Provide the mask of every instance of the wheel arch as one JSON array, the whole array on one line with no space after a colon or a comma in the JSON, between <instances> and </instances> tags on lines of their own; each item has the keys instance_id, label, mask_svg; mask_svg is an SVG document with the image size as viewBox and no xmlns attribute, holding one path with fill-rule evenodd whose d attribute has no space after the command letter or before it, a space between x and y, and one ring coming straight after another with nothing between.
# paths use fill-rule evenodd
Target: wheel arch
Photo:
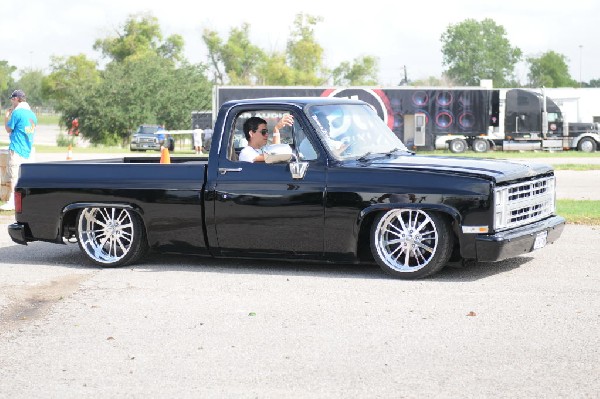
<instances>
[{"instance_id":1,"label":"wheel arch","mask_svg":"<svg viewBox=\"0 0 600 399\"><path fill-rule=\"evenodd\" d=\"M145 221L143 217L144 213L142 208L135 204L127 203L101 202L76 202L67 205L63 208L60 215L59 232L59 237L68 238L75 234L77 220L77 216L80 210L87 208L92 208L109 207L121 209L128 209L134 212L139 218L143 227L147 238L147 229Z\"/></svg>"},{"instance_id":2,"label":"wheel arch","mask_svg":"<svg viewBox=\"0 0 600 399\"><path fill-rule=\"evenodd\" d=\"M596 149L600 148L600 135L592 133L583 133L575 138L573 141L573 148L579 148L579 144L582 140L586 139L590 139L594 141L596 144Z\"/></svg>"},{"instance_id":3,"label":"wheel arch","mask_svg":"<svg viewBox=\"0 0 600 399\"><path fill-rule=\"evenodd\" d=\"M417 209L437 213L441 215L449 221L451 226L451 230L457 235L458 226L460 225L462 218L458 210L445 204L403 203L395 203L391 204L375 204L364 209L360 213L357 221L358 231L356 247L357 256L362 260L372 260L370 246L370 233L371 227L376 217L383 212L387 212L394 209Z\"/></svg>"}]
</instances>

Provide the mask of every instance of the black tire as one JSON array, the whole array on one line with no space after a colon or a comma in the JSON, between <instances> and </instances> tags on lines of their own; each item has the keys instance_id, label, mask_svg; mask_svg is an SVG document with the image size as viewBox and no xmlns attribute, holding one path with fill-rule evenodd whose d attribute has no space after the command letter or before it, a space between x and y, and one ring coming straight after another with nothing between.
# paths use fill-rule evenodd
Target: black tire
<instances>
[{"instance_id":1,"label":"black tire","mask_svg":"<svg viewBox=\"0 0 600 399\"><path fill-rule=\"evenodd\" d=\"M393 209L378 216L371 227L370 241L371 249L374 258L382 270L392 276L402 279L413 279L422 278L433 274L441 270L448 261L452 252L454 240L450 225L443 217L436 213L415 209Z\"/></svg>"},{"instance_id":2,"label":"black tire","mask_svg":"<svg viewBox=\"0 0 600 399\"><path fill-rule=\"evenodd\" d=\"M468 148L468 145L465 139L453 139L449 144L449 148L452 153L461 153L465 152Z\"/></svg>"},{"instance_id":3,"label":"black tire","mask_svg":"<svg viewBox=\"0 0 600 399\"><path fill-rule=\"evenodd\" d=\"M81 250L94 264L106 267L117 267L133 263L141 259L148 252L148 245L144 227L138 215L131 210L123 208L103 207L101 208L85 208L80 211L77 220L77 238Z\"/></svg>"},{"instance_id":4,"label":"black tire","mask_svg":"<svg viewBox=\"0 0 600 399\"><path fill-rule=\"evenodd\" d=\"M577 147L578 151L590 153L595 152L597 148L597 144L595 140L589 137L583 137L579 142Z\"/></svg>"},{"instance_id":5,"label":"black tire","mask_svg":"<svg viewBox=\"0 0 600 399\"><path fill-rule=\"evenodd\" d=\"M484 153L488 151L490 147L489 143L487 140L478 138L473 141L472 146L473 151L477 153Z\"/></svg>"}]
</instances>

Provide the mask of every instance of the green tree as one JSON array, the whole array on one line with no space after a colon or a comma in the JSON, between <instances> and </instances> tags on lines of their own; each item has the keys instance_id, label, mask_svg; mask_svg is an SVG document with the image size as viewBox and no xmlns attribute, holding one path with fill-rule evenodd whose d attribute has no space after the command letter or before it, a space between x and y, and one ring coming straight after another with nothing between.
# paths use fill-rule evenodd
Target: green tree
<instances>
[{"instance_id":1,"label":"green tree","mask_svg":"<svg viewBox=\"0 0 600 399\"><path fill-rule=\"evenodd\" d=\"M286 86L295 84L295 71L286 64L286 53L274 52L265 57L257 67L257 84L264 85Z\"/></svg>"},{"instance_id":2,"label":"green tree","mask_svg":"<svg viewBox=\"0 0 600 399\"><path fill-rule=\"evenodd\" d=\"M0 108L7 108L10 103L8 99L11 93L15 88L15 84L14 80L12 76L17 69L17 68L8 64L8 61L0 61Z\"/></svg>"},{"instance_id":3,"label":"green tree","mask_svg":"<svg viewBox=\"0 0 600 399\"><path fill-rule=\"evenodd\" d=\"M324 66L323 59L324 50L316 40L314 34L314 28L323 18L302 14L297 14L284 52L267 52L250 42L249 35L250 27L246 22L239 28L232 28L228 39L224 41L217 32L205 29L202 38L208 50L208 57L214 83L219 84L250 85L254 84L267 85L319 85L325 83L329 78L330 71ZM345 62L335 69L335 77L340 81L350 82L357 85L362 84L367 85L376 84L378 70L377 59L369 55L355 59L353 63Z\"/></svg>"},{"instance_id":4,"label":"green tree","mask_svg":"<svg viewBox=\"0 0 600 399\"><path fill-rule=\"evenodd\" d=\"M208 50L209 64L212 69L213 77L213 82L216 84L221 85L225 84L225 74L223 70L222 45L222 40L216 31L212 31L206 28L203 32L202 38Z\"/></svg>"},{"instance_id":5,"label":"green tree","mask_svg":"<svg viewBox=\"0 0 600 399\"><path fill-rule=\"evenodd\" d=\"M203 34L203 39L208 50L210 63L213 70L215 83L225 84L225 74L228 79L228 83L234 85L247 85L256 83L258 80L258 70L262 61L266 57L264 51L257 46L251 43L249 37L250 25L244 22L240 28L232 28L226 43L221 39L216 32L206 29Z\"/></svg>"},{"instance_id":6,"label":"green tree","mask_svg":"<svg viewBox=\"0 0 600 399\"><path fill-rule=\"evenodd\" d=\"M290 37L287 43L287 58L290 66L294 71L295 75L294 84L299 85L319 85L324 83L327 79L329 72L324 65L323 58L324 50L316 40L314 36L314 28L318 22L322 21L322 17L317 17L301 13L296 15Z\"/></svg>"},{"instance_id":7,"label":"green tree","mask_svg":"<svg viewBox=\"0 0 600 399\"><path fill-rule=\"evenodd\" d=\"M127 19L125 23L115 36L97 40L93 46L94 50L101 51L103 55L115 61L120 62L133 58L143 58L149 55L157 55L163 58L170 59L174 61L180 61L184 58L182 53L184 45L183 38L179 35L174 35L170 36L163 41L163 36L157 18L148 13L133 14Z\"/></svg>"},{"instance_id":8,"label":"green tree","mask_svg":"<svg viewBox=\"0 0 600 399\"><path fill-rule=\"evenodd\" d=\"M109 145L126 144L132 131L139 125L145 123L164 123L168 129L191 129L191 111L209 108L211 104L211 88L205 74L205 67L201 65L192 65L184 62L179 68L157 55L149 55L145 57L135 57L122 62L111 62L101 74L101 82L96 85L88 81L84 82L82 87L64 105L63 117L66 121L78 116L81 131L92 143Z\"/></svg>"},{"instance_id":9,"label":"green tree","mask_svg":"<svg viewBox=\"0 0 600 399\"><path fill-rule=\"evenodd\" d=\"M26 93L27 98L27 102L32 106L41 106L44 102L42 91L42 82L44 75L41 70L31 69L26 69L21 75L16 85Z\"/></svg>"},{"instance_id":10,"label":"green tree","mask_svg":"<svg viewBox=\"0 0 600 399\"><path fill-rule=\"evenodd\" d=\"M225 70L232 85L245 85L254 83L258 64L265 56L264 52L258 47L251 43L249 37L249 25L245 22L241 28L233 28L230 33L228 40L221 49L222 53L222 59L225 66Z\"/></svg>"},{"instance_id":11,"label":"green tree","mask_svg":"<svg viewBox=\"0 0 600 399\"><path fill-rule=\"evenodd\" d=\"M87 58L84 54L65 57L51 57L50 67L51 71L42 81L42 91L45 97L56 102L56 108L60 112L62 104L70 98L76 92L80 90L85 86L89 87L94 86L100 82L100 72L97 68L96 62Z\"/></svg>"},{"instance_id":12,"label":"green tree","mask_svg":"<svg viewBox=\"0 0 600 399\"><path fill-rule=\"evenodd\" d=\"M353 63L347 62L342 62L338 67L333 70L334 85L377 85L378 61L375 57L367 56L356 58Z\"/></svg>"},{"instance_id":13,"label":"green tree","mask_svg":"<svg viewBox=\"0 0 600 399\"><path fill-rule=\"evenodd\" d=\"M567 64L568 60L564 55L552 51L548 51L539 57L528 57L527 61L530 67L528 75L529 83L532 87L578 87L579 83L572 78L569 73Z\"/></svg>"},{"instance_id":14,"label":"green tree","mask_svg":"<svg viewBox=\"0 0 600 399\"><path fill-rule=\"evenodd\" d=\"M595 88L596 88L600 87L600 79L592 79L587 83L584 82L584 87Z\"/></svg>"},{"instance_id":15,"label":"green tree","mask_svg":"<svg viewBox=\"0 0 600 399\"><path fill-rule=\"evenodd\" d=\"M522 53L518 47L512 47L506 36L506 32L504 28L498 25L491 19L485 19L480 22L473 19L468 19L460 23L449 26L441 37L443 61L443 65L448 67L445 74L458 84L467 85L479 85L481 79L492 79L495 87L507 87L513 78L515 65L521 59Z\"/></svg>"}]
</instances>

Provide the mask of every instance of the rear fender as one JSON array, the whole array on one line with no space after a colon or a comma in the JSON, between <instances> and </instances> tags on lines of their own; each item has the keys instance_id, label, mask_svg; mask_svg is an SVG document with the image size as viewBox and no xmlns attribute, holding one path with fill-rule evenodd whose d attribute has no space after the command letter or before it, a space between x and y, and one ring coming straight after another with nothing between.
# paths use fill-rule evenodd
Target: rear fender
<instances>
[{"instance_id":1,"label":"rear fender","mask_svg":"<svg viewBox=\"0 0 600 399\"><path fill-rule=\"evenodd\" d=\"M63 208L60 215L59 232L59 237L63 237L68 238L74 234L76 226L77 216L81 209L90 208L96 208L107 207L123 209L128 209L134 211L140 218L145 229L145 225L143 215L143 209L134 204L126 203L100 202L78 202L67 205Z\"/></svg>"}]
</instances>

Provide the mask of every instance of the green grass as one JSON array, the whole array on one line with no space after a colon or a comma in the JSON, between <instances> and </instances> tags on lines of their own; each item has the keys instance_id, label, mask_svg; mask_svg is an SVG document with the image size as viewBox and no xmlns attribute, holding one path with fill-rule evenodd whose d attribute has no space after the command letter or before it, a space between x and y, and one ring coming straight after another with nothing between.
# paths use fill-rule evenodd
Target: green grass
<instances>
[{"instance_id":1,"label":"green grass","mask_svg":"<svg viewBox=\"0 0 600 399\"><path fill-rule=\"evenodd\" d=\"M596 170L600 170L600 164L554 164L553 167L554 170L570 170L581 171Z\"/></svg>"},{"instance_id":2,"label":"green grass","mask_svg":"<svg viewBox=\"0 0 600 399\"><path fill-rule=\"evenodd\" d=\"M57 114L52 115L50 114L38 114L40 115L36 115L38 120L38 125L57 125L59 124L60 116Z\"/></svg>"},{"instance_id":3,"label":"green grass","mask_svg":"<svg viewBox=\"0 0 600 399\"><path fill-rule=\"evenodd\" d=\"M564 217L569 224L600 225L600 200L577 200L563 199L561 200L557 200L557 214Z\"/></svg>"},{"instance_id":4,"label":"green grass","mask_svg":"<svg viewBox=\"0 0 600 399\"><path fill-rule=\"evenodd\" d=\"M484 153L478 153L471 151L467 151L461 154L453 153L447 150L437 150L433 151L418 151L417 155L435 155L467 157L503 159L522 158L548 158L552 159L569 158L600 158L600 151L592 153L588 153L576 151L561 151L557 152L539 151L492 151Z\"/></svg>"}]
</instances>

